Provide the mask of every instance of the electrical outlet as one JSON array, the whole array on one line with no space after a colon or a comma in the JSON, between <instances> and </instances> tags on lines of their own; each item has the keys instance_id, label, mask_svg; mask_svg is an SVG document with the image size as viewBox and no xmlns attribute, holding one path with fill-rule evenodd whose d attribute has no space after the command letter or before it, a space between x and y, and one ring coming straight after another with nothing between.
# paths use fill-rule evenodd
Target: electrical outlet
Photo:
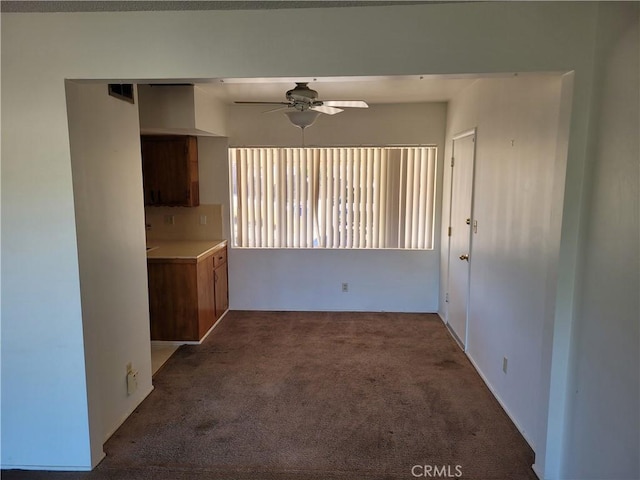
<instances>
[{"instance_id":1,"label":"electrical outlet","mask_svg":"<svg viewBox=\"0 0 640 480\"><path fill-rule=\"evenodd\" d=\"M503 357L503 364L502 368L504 373L506 374L507 373L508 365L508 361L507 357Z\"/></svg>"},{"instance_id":2,"label":"electrical outlet","mask_svg":"<svg viewBox=\"0 0 640 480\"><path fill-rule=\"evenodd\" d=\"M206 225L207 223L207 216L205 215L200 215L199 220L200 225Z\"/></svg>"},{"instance_id":3,"label":"electrical outlet","mask_svg":"<svg viewBox=\"0 0 640 480\"><path fill-rule=\"evenodd\" d=\"M175 223L175 215L165 215L164 218L164 223L168 225L174 225Z\"/></svg>"},{"instance_id":4,"label":"electrical outlet","mask_svg":"<svg viewBox=\"0 0 640 480\"><path fill-rule=\"evenodd\" d=\"M348 283L344 282L346 283L342 283L342 291L343 293L347 293L349 291L349 287Z\"/></svg>"},{"instance_id":5,"label":"electrical outlet","mask_svg":"<svg viewBox=\"0 0 640 480\"><path fill-rule=\"evenodd\" d=\"M126 368L126 372L127 374L131 372L133 370L132 365L132 364L130 361L128 364L127 362Z\"/></svg>"}]
</instances>

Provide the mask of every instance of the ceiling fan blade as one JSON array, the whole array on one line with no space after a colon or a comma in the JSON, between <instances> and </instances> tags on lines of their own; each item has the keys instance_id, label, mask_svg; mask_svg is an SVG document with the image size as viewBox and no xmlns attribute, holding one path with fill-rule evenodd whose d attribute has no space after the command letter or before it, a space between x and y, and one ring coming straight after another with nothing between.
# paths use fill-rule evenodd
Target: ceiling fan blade
<instances>
[{"instance_id":1,"label":"ceiling fan blade","mask_svg":"<svg viewBox=\"0 0 640 480\"><path fill-rule=\"evenodd\" d=\"M329 106L322 105L320 106L314 106L310 107L310 110L312 110L327 114L332 115L339 113L343 111L342 109Z\"/></svg>"},{"instance_id":2,"label":"ceiling fan blade","mask_svg":"<svg viewBox=\"0 0 640 480\"><path fill-rule=\"evenodd\" d=\"M271 109L267 110L261 113L270 113L285 110L286 110L292 107L291 106L287 104L288 105L278 107Z\"/></svg>"},{"instance_id":3,"label":"ceiling fan blade","mask_svg":"<svg viewBox=\"0 0 640 480\"><path fill-rule=\"evenodd\" d=\"M356 101L354 100L350 101L332 100L327 101L322 101L324 106L334 107L361 108L368 108L368 104L363 101Z\"/></svg>"},{"instance_id":4,"label":"ceiling fan blade","mask_svg":"<svg viewBox=\"0 0 640 480\"><path fill-rule=\"evenodd\" d=\"M279 102L259 101L236 101L233 103L238 104L252 104L257 105L255 104L262 105L284 105L291 106L290 102Z\"/></svg>"}]
</instances>

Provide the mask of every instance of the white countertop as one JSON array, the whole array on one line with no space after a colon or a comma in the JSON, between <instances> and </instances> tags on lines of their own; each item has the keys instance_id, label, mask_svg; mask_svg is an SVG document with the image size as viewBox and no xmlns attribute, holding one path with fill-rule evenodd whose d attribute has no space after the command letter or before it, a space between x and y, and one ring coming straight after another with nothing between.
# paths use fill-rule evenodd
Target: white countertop
<instances>
[{"instance_id":1,"label":"white countertop","mask_svg":"<svg viewBox=\"0 0 640 480\"><path fill-rule=\"evenodd\" d=\"M170 241L166 240L149 240L147 243L147 259L155 259L159 260L172 259L184 259L197 260L206 256L221 247L226 246L226 240L213 240L209 241L195 240Z\"/></svg>"}]
</instances>

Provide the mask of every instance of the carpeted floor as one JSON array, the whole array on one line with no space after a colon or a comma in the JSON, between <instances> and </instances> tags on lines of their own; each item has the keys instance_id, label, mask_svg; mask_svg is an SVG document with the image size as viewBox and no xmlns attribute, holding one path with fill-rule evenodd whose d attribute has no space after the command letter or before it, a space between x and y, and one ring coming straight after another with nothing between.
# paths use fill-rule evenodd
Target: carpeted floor
<instances>
[{"instance_id":1,"label":"carpeted floor","mask_svg":"<svg viewBox=\"0 0 640 480\"><path fill-rule=\"evenodd\" d=\"M533 453L436 316L429 314L248 312L233 311L228 314L202 346L182 346L154 377L155 390L105 445L106 459L91 473L3 472L2 479L155 479L319 480L453 478L459 473L463 479L490 480L534 480Z\"/></svg>"}]
</instances>

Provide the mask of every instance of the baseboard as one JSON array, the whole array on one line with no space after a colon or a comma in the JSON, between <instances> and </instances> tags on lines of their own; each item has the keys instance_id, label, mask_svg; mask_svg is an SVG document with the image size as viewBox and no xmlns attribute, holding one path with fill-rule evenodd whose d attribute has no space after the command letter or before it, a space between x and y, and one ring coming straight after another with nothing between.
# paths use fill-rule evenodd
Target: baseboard
<instances>
[{"instance_id":1,"label":"baseboard","mask_svg":"<svg viewBox=\"0 0 640 480\"><path fill-rule=\"evenodd\" d=\"M92 470L98 466L106 457L106 453L103 451L101 451L101 454L99 459L95 463L92 468Z\"/></svg>"},{"instance_id":2,"label":"baseboard","mask_svg":"<svg viewBox=\"0 0 640 480\"><path fill-rule=\"evenodd\" d=\"M91 471L95 467L87 466L71 466L67 465L63 466L43 465L20 465L0 464L0 469L5 470L19 470L42 471L59 471L80 472ZM129 409L127 413L120 418L116 425L103 439L103 444L109 439L134 411L149 395L153 391L154 387L150 388L136 405ZM101 457L96 463L96 467L106 456L103 451Z\"/></svg>"},{"instance_id":3,"label":"baseboard","mask_svg":"<svg viewBox=\"0 0 640 480\"><path fill-rule=\"evenodd\" d=\"M212 332L222 321L229 311L229 309L227 309L220 317L205 334L199 341L195 342L185 342L183 343L189 344L193 344L197 345L202 344L205 340Z\"/></svg>"},{"instance_id":4,"label":"baseboard","mask_svg":"<svg viewBox=\"0 0 640 480\"><path fill-rule=\"evenodd\" d=\"M151 342L151 346L174 346L178 347L186 343L186 341L164 341L152 340Z\"/></svg>"},{"instance_id":5,"label":"baseboard","mask_svg":"<svg viewBox=\"0 0 640 480\"><path fill-rule=\"evenodd\" d=\"M525 440L535 453L535 447L533 441L524 432L522 428L506 406L501 398L482 372L474 360L469 354L464 345L457 336L450 326L438 312L438 316L441 318L450 334L469 360L472 365L487 387L510 419L514 424ZM540 479L544 478L538 474L540 473L534 471Z\"/></svg>"},{"instance_id":6,"label":"baseboard","mask_svg":"<svg viewBox=\"0 0 640 480\"><path fill-rule=\"evenodd\" d=\"M306 313L383 313L414 314L429 314L438 315L438 311L426 310L377 310L342 308L314 308L308 309L302 308L270 307L264 308L252 307L239 307L234 305L230 307L230 310L236 311L257 312L284 312L293 313L297 312Z\"/></svg>"},{"instance_id":7,"label":"baseboard","mask_svg":"<svg viewBox=\"0 0 640 480\"><path fill-rule=\"evenodd\" d=\"M228 312L227 309L205 334L200 341L193 342L177 341L179 342L171 341L152 341L151 344L160 346L163 345L168 345L201 344L222 321ZM126 414L122 416L120 420L114 428L108 433L104 439L104 443L109 439L134 411L150 394L154 389L152 384L150 388L145 394L140 401L129 410Z\"/></svg>"},{"instance_id":8,"label":"baseboard","mask_svg":"<svg viewBox=\"0 0 640 480\"><path fill-rule=\"evenodd\" d=\"M152 340L150 345L161 346L170 346L193 345L200 345L211 333L221 322L224 317L226 316L229 311L228 308L204 335L200 340L196 341L189 341L185 340L179 341L164 341Z\"/></svg>"},{"instance_id":9,"label":"baseboard","mask_svg":"<svg viewBox=\"0 0 640 480\"><path fill-rule=\"evenodd\" d=\"M146 392L139 402L130 408L127 413L120 417L119 421L116 424L114 428L112 428L104 438L103 443L105 443L129 417L135 410L150 394L154 389L153 385L151 385L150 389Z\"/></svg>"},{"instance_id":10,"label":"baseboard","mask_svg":"<svg viewBox=\"0 0 640 480\"><path fill-rule=\"evenodd\" d=\"M453 329L449 323L445 322L445 325L450 334L456 342L461 350L466 353L466 349L464 344L460 339Z\"/></svg>"},{"instance_id":11,"label":"baseboard","mask_svg":"<svg viewBox=\"0 0 640 480\"><path fill-rule=\"evenodd\" d=\"M92 470L92 467L82 466L62 466L40 465L20 465L0 464L0 470L12 470L35 471L57 471L80 472L88 472Z\"/></svg>"},{"instance_id":12,"label":"baseboard","mask_svg":"<svg viewBox=\"0 0 640 480\"><path fill-rule=\"evenodd\" d=\"M465 354L473 366L476 371L483 381L494 397L498 402L507 415L514 424L525 440L535 453L535 446L533 442L523 430L521 426L515 418L511 413L501 398L497 393L493 387L489 382L478 366L468 352L465 352Z\"/></svg>"},{"instance_id":13,"label":"baseboard","mask_svg":"<svg viewBox=\"0 0 640 480\"><path fill-rule=\"evenodd\" d=\"M538 465L534 463L531 468L533 468L532 469L538 478L540 480L544 480L544 473L539 471L539 467Z\"/></svg>"}]
</instances>

